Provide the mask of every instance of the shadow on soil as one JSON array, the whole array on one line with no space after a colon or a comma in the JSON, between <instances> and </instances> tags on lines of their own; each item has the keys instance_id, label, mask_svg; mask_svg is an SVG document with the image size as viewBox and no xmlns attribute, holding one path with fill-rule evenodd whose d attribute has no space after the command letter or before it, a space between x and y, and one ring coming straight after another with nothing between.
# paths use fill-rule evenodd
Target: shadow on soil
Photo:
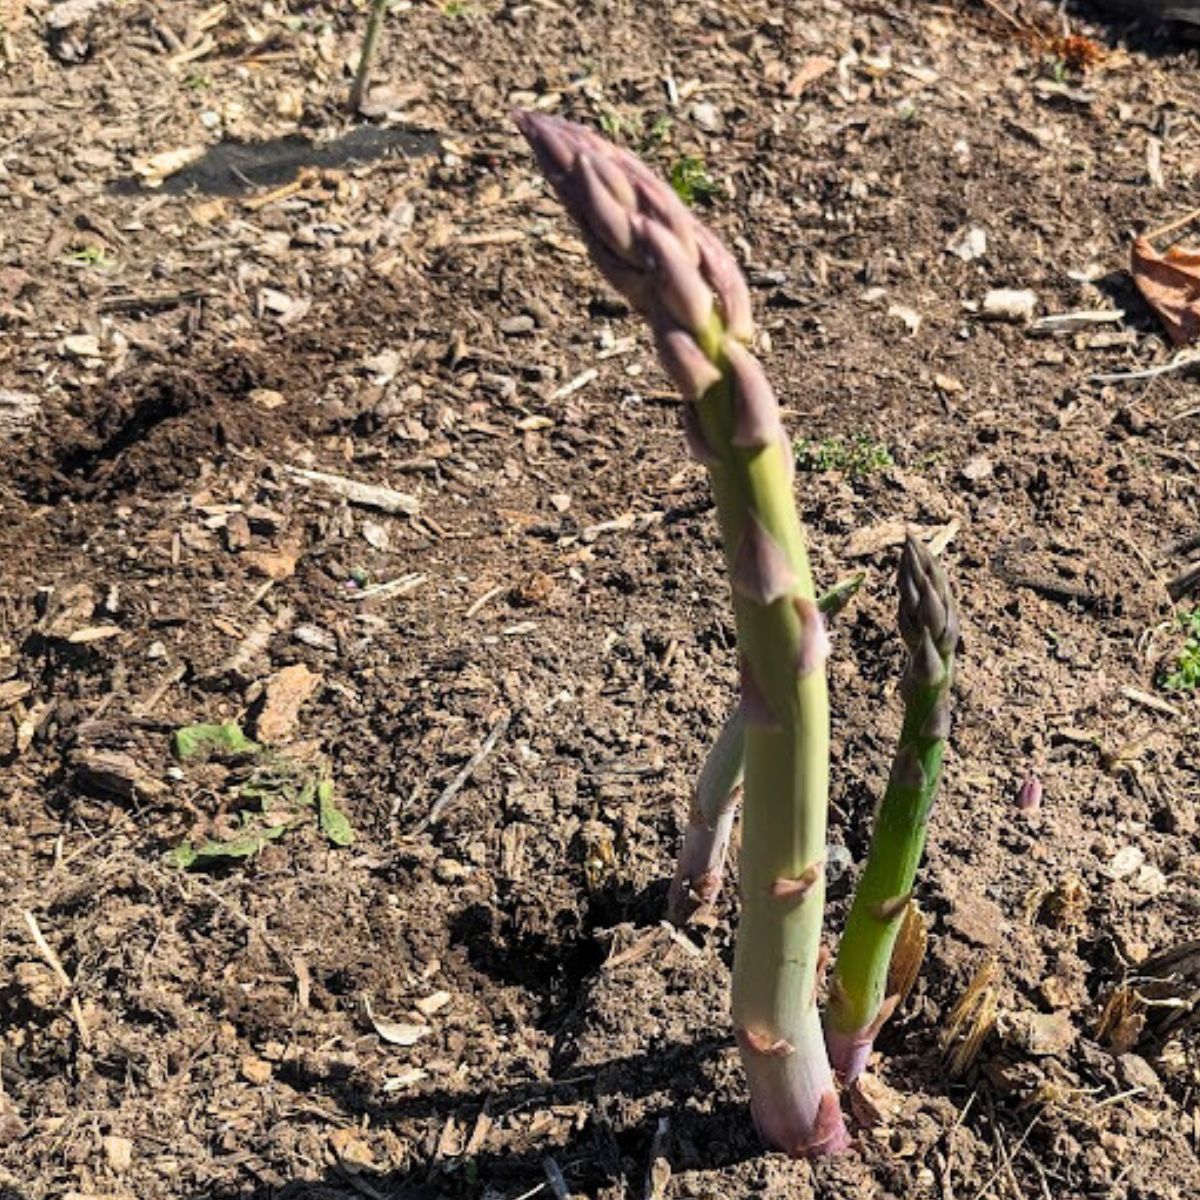
<instances>
[{"instance_id":1,"label":"shadow on soil","mask_svg":"<svg viewBox=\"0 0 1200 1200\"><path fill-rule=\"evenodd\" d=\"M762 1153L744 1104L726 1104L704 1114L693 1110L687 1102L712 1086L704 1071L705 1062L729 1040L713 1037L608 1062L590 1071L579 1071L560 1079L519 1084L473 1099L459 1092L439 1091L381 1104L348 1087L329 1096L349 1122L368 1118L372 1126L385 1128L399 1119L454 1119L467 1138L484 1110L495 1119L531 1107L577 1106L591 1110L587 1123L561 1134L567 1120L561 1113L543 1135L534 1135L521 1149L458 1156L407 1174L367 1174L351 1177L346 1169L332 1168L322 1181L294 1181L278 1187L248 1185L194 1196L190 1200L334 1200L363 1195L376 1200L432 1200L478 1197L491 1188L503 1195L554 1194L547 1184L547 1159L559 1167L571 1194L596 1195L607 1186L624 1186L630 1194L641 1189L660 1117L670 1113L671 1123L662 1151L676 1171L724 1168ZM629 1123L620 1115L632 1101L663 1092L663 1106Z\"/></svg>"},{"instance_id":2,"label":"shadow on soil","mask_svg":"<svg viewBox=\"0 0 1200 1200\"><path fill-rule=\"evenodd\" d=\"M193 192L218 196L239 196L259 187L276 187L292 182L303 169L331 170L364 164L388 157L412 159L436 154L440 145L436 134L395 127L360 126L339 138L326 142L314 142L301 135L289 135L261 142L221 142L211 147L203 156L167 178L159 190L167 196ZM135 175L113 181L108 188L115 195L142 194L145 183Z\"/></svg>"}]
</instances>

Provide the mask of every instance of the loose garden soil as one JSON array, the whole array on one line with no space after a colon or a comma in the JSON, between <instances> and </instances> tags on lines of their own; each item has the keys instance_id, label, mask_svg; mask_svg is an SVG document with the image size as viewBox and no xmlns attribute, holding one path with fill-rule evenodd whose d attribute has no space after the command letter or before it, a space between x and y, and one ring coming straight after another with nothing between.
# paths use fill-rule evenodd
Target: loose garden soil
<instances>
[{"instance_id":1,"label":"loose garden soil","mask_svg":"<svg viewBox=\"0 0 1200 1200\"><path fill-rule=\"evenodd\" d=\"M1130 238L1194 209L1200 177L1200 60L1179 32L1140 29L1051 5L791 0L718 4L465 0L397 5L386 24L370 121L345 110L365 13L362 3L74 1L2 0L0 34L0 1039L0 1196L7 1200L425 1197L1102 1197L1173 1200L1200 1194L1200 700L1160 687L1184 645L1166 587L1200 548L1200 394L1186 373L1097 381L1167 362L1172 350L1127 275ZM938 538L965 617L953 743L917 894L930 931L925 964L852 1112L855 1153L811 1167L760 1150L726 1011L736 888L728 887L712 923L680 932L659 923L692 781L736 691L733 625L704 474L683 456L672 395L638 322L599 281L506 114L531 105L603 127L667 172L690 157L702 213L735 247L753 283L765 359L805 453L796 489L823 585L864 569L865 588L834 623L830 940L842 919L900 717L892 574L906 526ZM182 870L170 851L236 833L264 761L173 757L174 730L232 720L272 741L272 769L330 781L354 843L295 803L255 855ZM1035 291L1039 314L1118 308L1124 317L1054 337L978 316L984 294L1001 286ZM1031 775L1045 786L1040 809L1021 811L1016 796Z\"/></svg>"}]
</instances>

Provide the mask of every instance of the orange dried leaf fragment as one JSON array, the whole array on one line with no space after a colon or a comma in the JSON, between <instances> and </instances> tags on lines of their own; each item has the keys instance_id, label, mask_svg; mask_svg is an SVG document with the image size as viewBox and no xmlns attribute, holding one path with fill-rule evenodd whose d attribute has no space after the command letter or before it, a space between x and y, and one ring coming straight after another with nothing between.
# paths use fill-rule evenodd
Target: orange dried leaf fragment
<instances>
[{"instance_id":1,"label":"orange dried leaf fragment","mask_svg":"<svg viewBox=\"0 0 1200 1200\"><path fill-rule=\"evenodd\" d=\"M1133 243L1131 251L1131 273L1140 292L1163 322L1172 341L1177 345L1186 345L1200 337L1200 250L1173 246L1160 255L1146 237L1138 237Z\"/></svg>"}]
</instances>

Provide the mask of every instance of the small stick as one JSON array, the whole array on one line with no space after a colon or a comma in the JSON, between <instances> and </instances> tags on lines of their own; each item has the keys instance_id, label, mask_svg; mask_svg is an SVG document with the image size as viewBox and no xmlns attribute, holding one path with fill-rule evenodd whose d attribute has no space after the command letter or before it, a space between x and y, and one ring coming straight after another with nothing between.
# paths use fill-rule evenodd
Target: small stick
<instances>
[{"instance_id":1,"label":"small stick","mask_svg":"<svg viewBox=\"0 0 1200 1200\"><path fill-rule=\"evenodd\" d=\"M1104 384L1149 379L1163 375L1192 370L1200 370L1200 355L1184 352L1165 364L1137 371L1100 374L1095 374L1089 377L1090 382Z\"/></svg>"},{"instance_id":2,"label":"small stick","mask_svg":"<svg viewBox=\"0 0 1200 1200\"><path fill-rule=\"evenodd\" d=\"M1196 208L1180 217L1157 228L1143 235L1149 242L1166 235L1184 227L1200 217L1200 208Z\"/></svg>"},{"instance_id":3,"label":"small stick","mask_svg":"<svg viewBox=\"0 0 1200 1200\"><path fill-rule=\"evenodd\" d=\"M413 831L419 832L440 820L446 808L471 777L479 766L490 753L510 723L512 713L506 713L496 723L483 743L443 791L430 809L424 820Z\"/></svg>"},{"instance_id":4,"label":"small stick","mask_svg":"<svg viewBox=\"0 0 1200 1200\"><path fill-rule=\"evenodd\" d=\"M68 991L73 990L73 982L65 970L58 956L45 938L32 911L28 910L22 910L22 914L35 945L58 980Z\"/></svg>"},{"instance_id":5,"label":"small stick","mask_svg":"<svg viewBox=\"0 0 1200 1200\"><path fill-rule=\"evenodd\" d=\"M488 603L504 591L506 585L497 585L484 593L479 597L469 606L464 615L466 619L472 618Z\"/></svg>"},{"instance_id":6,"label":"small stick","mask_svg":"<svg viewBox=\"0 0 1200 1200\"><path fill-rule=\"evenodd\" d=\"M367 87L371 66L376 52L385 14L389 0L373 0L364 37L363 47L349 99L350 108L356 112L360 111L366 97Z\"/></svg>"}]
</instances>

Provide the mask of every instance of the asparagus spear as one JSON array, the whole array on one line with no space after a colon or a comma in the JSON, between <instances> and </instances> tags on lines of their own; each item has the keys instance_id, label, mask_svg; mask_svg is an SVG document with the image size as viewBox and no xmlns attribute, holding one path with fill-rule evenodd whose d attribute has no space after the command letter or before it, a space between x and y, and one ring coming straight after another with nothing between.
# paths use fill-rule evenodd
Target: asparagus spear
<instances>
[{"instance_id":1,"label":"asparagus spear","mask_svg":"<svg viewBox=\"0 0 1200 1200\"><path fill-rule=\"evenodd\" d=\"M848 1143L821 1031L816 992L823 900L829 727L825 664L828 644L813 590L804 538L791 492L792 457L771 386L747 346L754 332L748 290L737 265L722 244L640 160L577 125L539 114L519 113L515 119L582 234L600 271L650 323L663 365L688 401L681 412L690 450L709 470L732 588L740 652L745 743L742 909L734 966L733 1005L735 1032L750 1086L752 1114L764 1141L795 1156L813 1156L842 1150Z\"/></svg>"},{"instance_id":2,"label":"asparagus spear","mask_svg":"<svg viewBox=\"0 0 1200 1200\"><path fill-rule=\"evenodd\" d=\"M702 769L689 807L688 822L668 897L668 919L677 925L685 925L697 915L711 909L719 893L730 838L742 789L745 723L740 704L726 721ZM821 614L831 616L841 611L862 586L866 573L860 571L837 584L816 601Z\"/></svg>"},{"instance_id":3,"label":"asparagus spear","mask_svg":"<svg viewBox=\"0 0 1200 1200\"><path fill-rule=\"evenodd\" d=\"M831 1060L839 1076L849 1083L864 1070L877 1034L896 1006L900 996L887 994L889 966L923 851L929 814L938 786L950 720L950 689L959 629L957 611L943 571L925 547L909 537L902 554L899 572L899 626L910 656L901 687L905 710L901 733L883 800L879 808L864 872L857 889L840 944L830 987L826 1032Z\"/></svg>"}]
</instances>

